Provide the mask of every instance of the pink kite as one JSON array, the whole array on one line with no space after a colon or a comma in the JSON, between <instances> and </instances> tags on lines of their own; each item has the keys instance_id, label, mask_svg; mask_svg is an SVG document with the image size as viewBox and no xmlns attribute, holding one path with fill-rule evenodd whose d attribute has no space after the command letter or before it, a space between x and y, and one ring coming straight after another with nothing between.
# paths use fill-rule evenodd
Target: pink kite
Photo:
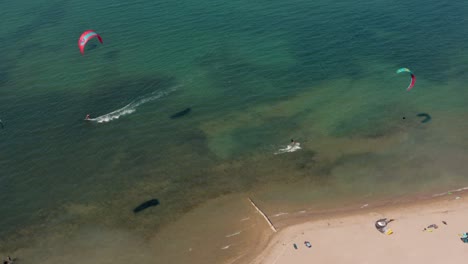
<instances>
[{"instance_id":1,"label":"pink kite","mask_svg":"<svg viewBox=\"0 0 468 264\"><path fill-rule=\"evenodd\" d=\"M78 44L81 54L84 55L84 50L87 43L90 39L97 37L100 43L102 44L103 42L101 36L94 31L92 30L88 30L84 32L83 32L80 37L78 41Z\"/></svg>"},{"instance_id":2,"label":"pink kite","mask_svg":"<svg viewBox=\"0 0 468 264\"><path fill-rule=\"evenodd\" d=\"M399 69L398 69L396 73L398 74L404 72L410 73L411 77L411 81L407 89L407 91L410 91L414 86L416 81L416 77L412 72L412 71L407 68L401 68Z\"/></svg>"}]
</instances>

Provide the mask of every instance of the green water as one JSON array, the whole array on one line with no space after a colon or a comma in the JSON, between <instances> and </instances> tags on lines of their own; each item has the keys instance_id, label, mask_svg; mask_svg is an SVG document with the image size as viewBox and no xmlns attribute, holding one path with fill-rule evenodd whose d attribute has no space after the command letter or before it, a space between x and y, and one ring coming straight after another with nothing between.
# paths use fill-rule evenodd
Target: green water
<instances>
[{"instance_id":1,"label":"green water","mask_svg":"<svg viewBox=\"0 0 468 264\"><path fill-rule=\"evenodd\" d=\"M468 154L468 100L467 3L430 1L243 1L109 1L7 1L0 3L1 28L0 75L0 117L5 127L0 133L0 236L0 253L21 255L25 263L73 263L98 247L100 256L87 261L93 263L121 263L136 258L142 263L179 263L184 258L177 250L183 240L208 246L190 261L194 263L217 263L242 254L238 248L220 250L219 242L233 225L238 225L248 205L237 201L253 195L270 214L301 208L338 208L344 202L367 203L371 200L423 195L468 185L466 177ZM84 56L79 53L77 42L79 35L86 29L94 29L103 37L104 45L91 40ZM232 205L231 217L211 215L209 222L217 231L207 229L208 237L188 227L208 224L202 213L224 209ZM98 118L120 109L128 112L109 122L83 122L86 113ZM291 137L301 142L302 149L296 152L274 155ZM161 205L136 215L131 210L143 201L158 198ZM406 93L409 76L394 73L400 67L410 68L417 77L416 87ZM433 120L423 124L417 113L429 113ZM192 112L177 119L170 116L189 107Z\"/></svg>"}]
</instances>

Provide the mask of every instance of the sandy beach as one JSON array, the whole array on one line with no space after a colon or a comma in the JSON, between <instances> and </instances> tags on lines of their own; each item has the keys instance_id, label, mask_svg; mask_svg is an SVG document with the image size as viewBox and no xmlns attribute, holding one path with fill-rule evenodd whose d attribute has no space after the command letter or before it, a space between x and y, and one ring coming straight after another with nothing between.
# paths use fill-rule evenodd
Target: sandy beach
<instances>
[{"instance_id":1,"label":"sandy beach","mask_svg":"<svg viewBox=\"0 0 468 264\"><path fill-rule=\"evenodd\" d=\"M441 263L449 261L451 263L465 263L468 258L468 243L463 243L458 234L468 232L468 201L464 197L467 193L448 195L427 201L393 207L365 208L345 216L339 216L316 220L284 228L274 235L266 249L250 263L257 264L346 263ZM381 218L396 219L387 225L395 232L390 235L380 233L375 226L375 221ZM422 230L432 224L436 224L439 228L425 231ZM304 245L304 241L309 241L313 247L309 248ZM298 245L296 250L292 244Z\"/></svg>"}]
</instances>

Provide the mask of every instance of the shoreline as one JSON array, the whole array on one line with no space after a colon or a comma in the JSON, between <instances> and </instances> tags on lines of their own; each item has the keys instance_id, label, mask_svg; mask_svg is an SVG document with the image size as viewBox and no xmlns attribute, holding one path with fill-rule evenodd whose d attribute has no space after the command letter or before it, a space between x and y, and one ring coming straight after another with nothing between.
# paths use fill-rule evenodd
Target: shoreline
<instances>
[{"instance_id":1,"label":"shoreline","mask_svg":"<svg viewBox=\"0 0 468 264\"><path fill-rule=\"evenodd\" d=\"M388 210L398 208L404 208L414 206L423 206L432 204L438 201L449 200L454 199L458 196L465 195L468 197L468 187L464 187L442 192L398 196L393 198L385 197L380 197L371 201L358 203L360 202L354 200L339 207L333 207L330 209L308 208L304 210L294 212L280 213L273 215L267 215L274 220L273 223L280 231L290 226L299 225L308 222L318 221L324 218L328 218L332 219L336 218L362 214L374 210ZM284 214L285 218L275 218L280 217Z\"/></svg>"},{"instance_id":2,"label":"shoreline","mask_svg":"<svg viewBox=\"0 0 468 264\"><path fill-rule=\"evenodd\" d=\"M449 256L442 254L445 259L453 257L450 261L462 260L468 257L467 245L461 242L457 234L468 232L468 224L463 224L464 219L468 219L468 211L467 188L461 188L454 191L449 191L418 199L388 202L374 207L368 206L358 209L343 208L342 210L326 214L319 213L315 216L296 216L280 221L279 232L271 235L266 246L252 257L249 263L254 264L311 263L333 263L337 262L352 263L369 263L379 261L379 263L404 263L407 259L416 263L431 262L436 252L453 251L456 256ZM397 219L388 225L395 232L391 235L385 235L378 232L374 225L376 219L385 218ZM439 228L429 232L422 232L423 228L436 223ZM310 241L312 248L304 247L304 241ZM299 249L293 249L294 242ZM447 226L441 222L446 220ZM368 254L363 250L369 250ZM433 237L438 239L428 239ZM421 246L416 245L421 242Z\"/></svg>"}]
</instances>

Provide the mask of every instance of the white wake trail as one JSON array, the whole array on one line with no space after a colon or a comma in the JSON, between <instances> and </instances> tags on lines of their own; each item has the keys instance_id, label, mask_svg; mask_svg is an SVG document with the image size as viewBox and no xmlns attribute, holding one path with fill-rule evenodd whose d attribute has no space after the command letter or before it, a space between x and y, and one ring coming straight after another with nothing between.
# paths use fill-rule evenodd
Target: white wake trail
<instances>
[{"instance_id":1,"label":"white wake trail","mask_svg":"<svg viewBox=\"0 0 468 264\"><path fill-rule=\"evenodd\" d=\"M284 148L279 149L278 151L273 154L276 155L286 153L294 152L301 149L300 144L301 143L296 143L291 145L291 144Z\"/></svg>"},{"instance_id":2,"label":"white wake trail","mask_svg":"<svg viewBox=\"0 0 468 264\"><path fill-rule=\"evenodd\" d=\"M149 94L140 97L131 102L125 106L121 108L106 114L93 118L87 120L99 123L106 123L118 119L122 116L130 114L136 111L137 107L148 102L153 101L167 95L172 92L176 90L176 86L172 88L164 91L155 91Z\"/></svg>"}]
</instances>

